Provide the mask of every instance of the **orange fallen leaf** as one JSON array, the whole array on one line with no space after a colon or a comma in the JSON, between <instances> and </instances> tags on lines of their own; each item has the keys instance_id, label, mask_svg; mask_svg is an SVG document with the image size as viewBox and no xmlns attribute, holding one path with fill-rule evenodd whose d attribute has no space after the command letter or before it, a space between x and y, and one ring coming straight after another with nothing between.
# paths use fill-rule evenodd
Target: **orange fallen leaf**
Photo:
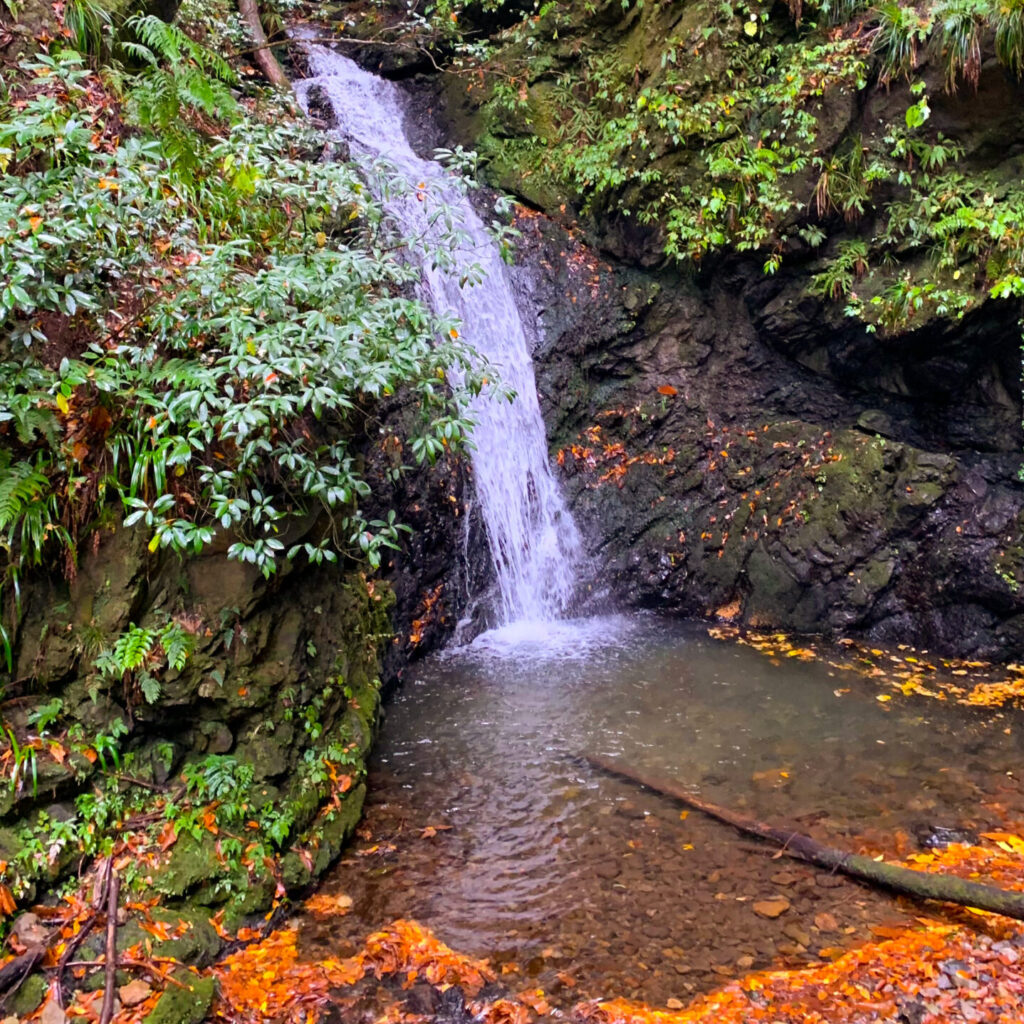
<instances>
[{"instance_id":1,"label":"orange fallen leaf","mask_svg":"<svg viewBox=\"0 0 1024 1024\"><path fill-rule=\"evenodd\" d=\"M423 829L420 834L420 838L426 839L435 837L440 831L446 831L451 829L452 825L437 825L435 826L428 826Z\"/></svg>"}]
</instances>

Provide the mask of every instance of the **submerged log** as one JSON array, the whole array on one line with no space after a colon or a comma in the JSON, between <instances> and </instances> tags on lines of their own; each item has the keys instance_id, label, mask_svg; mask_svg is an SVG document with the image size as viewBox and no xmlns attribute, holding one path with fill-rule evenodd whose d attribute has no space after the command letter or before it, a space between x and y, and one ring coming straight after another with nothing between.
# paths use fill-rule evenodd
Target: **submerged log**
<instances>
[{"instance_id":1,"label":"submerged log","mask_svg":"<svg viewBox=\"0 0 1024 1024\"><path fill-rule=\"evenodd\" d=\"M945 874L924 872L875 860L869 856L851 853L826 846L803 834L773 827L698 798L672 780L643 774L616 760L597 756L586 756L586 761L598 769L620 777L676 800L730 825L742 832L778 844L782 853L906 895L956 904L1024 920L1024 892L1015 892Z\"/></svg>"}]
</instances>

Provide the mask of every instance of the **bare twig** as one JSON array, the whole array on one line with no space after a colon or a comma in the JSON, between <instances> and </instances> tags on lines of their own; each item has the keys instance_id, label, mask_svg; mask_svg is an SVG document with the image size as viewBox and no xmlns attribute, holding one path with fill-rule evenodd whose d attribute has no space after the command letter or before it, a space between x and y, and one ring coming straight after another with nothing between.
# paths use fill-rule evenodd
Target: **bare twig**
<instances>
[{"instance_id":1,"label":"bare twig","mask_svg":"<svg viewBox=\"0 0 1024 1024\"><path fill-rule=\"evenodd\" d=\"M93 910L89 917L69 942L57 965L56 988L58 1001L62 1003L63 991L63 973L71 964L71 959L81 944L90 933L99 917L99 913L104 903L108 900L113 868L113 856L106 858L105 865L97 871L98 876L101 870L103 879L102 886L98 894L94 895Z\"/></svg>"},{"instance_id":2,"label":"bare twig","mask_svg":"<svg viewBox=\"0 0 1024 1024\"><path fill-rule=\"evenodd\" d=\"M105 985L99 1024L110 1024L113 1015L116 978L116 972L118 964L117 945L117 921L120 880L116 870L111 866L111 876L108 893L107 906Z\"/></svg>"},{"instance_id":3,"label":"bare twig","mask_svg":"<svg viewBox=\"0 0 1024 1024\"><path fill-rule=\"evenodd\" d=\"M117 969L132 967L155 975L168 983L187 991L190 987L156 964L155 960L140 960L132 958L121 958L114 963ZM73 961L66 964L70 968L90 968L102 966L106 967L107 961L106 959L93 961ZM162 958L175 965L175 968L181 966L181 962L171 958Z\"/></svg>"}]
</instances>

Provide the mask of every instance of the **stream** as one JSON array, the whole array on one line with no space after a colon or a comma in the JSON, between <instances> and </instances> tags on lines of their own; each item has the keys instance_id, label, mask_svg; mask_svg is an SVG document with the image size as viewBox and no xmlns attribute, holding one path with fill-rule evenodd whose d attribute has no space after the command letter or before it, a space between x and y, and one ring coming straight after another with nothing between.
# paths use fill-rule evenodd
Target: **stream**
<instances>
[{"instance_id":1,"label":"stream","mask_svg":"<svg viewBox=\"0 0 1024 1024\"><path fill-rule=\"evenodd\" d=\"M1018 727L1013 718L916 697L880 703L873 683L818 662L773 661L751 649L709 638L701 624L643 615L557 623L544 630L516 625L482 635L472 645L435 655L412 667L388 708L371 770L370 797L361 838L326 881L322 891L351 896L352 913L326 927L308 918L300 931L312 955L340 955L395 918L414 917L451 946L499 964L508 987L542 986L553 1003L620 995L662 1006L758 968L808 964L869 940L878 928L908 923L923 908L788 859L777 859L725 826L583 765L576 755L596 751L652 772L674 777L714 802L770 822L787 824L842 848L894 851L899 832L907 853L920 849L932 825L985 831L1024 813ZM763 918L752 905L777 897L791 904L777 919Z\"/></svg>"},{"instance_id":2,"label":"stream","mask_svg":"<svg viewBox=\"0 0 1024 1024\"><path fill-rule=\"evenodd\" d=\"M618 757L636 769L673 777L715 803L774 824L787 825L841 848L906 855L928 843L937 828L989 831L1024 813L1017 726L1011 717L914 697L882 700L871 682L818 661L770 658L749 648L712 639L703 625L642 614L569 619L583 564L580 538L551 471L527 338L497 249L473 205L442 166L416 153L406 135L407 97L395 83L382 81L330 50L309 45L310 78L296 85L302 103L330 111L335 129L362 163L389 165L400 183L381 198L421 268L420 296L436 310L457 317L464 339L514 390L514 402L483 398L474 405L473 474L498 586L493 618L505 625L411 666L388 707L370 770L368 804L358 838L320 889L351 900L351 912L326 923L312 914L301 921L300 939L310 959L349 956L369 934L399 918L413 918L457 950L489 959L508 991L541 987L556 1007L591 998L622 996L669 1007L755 969L813 964L911 921L921 907L781 857L717 822L588 767L581 754ZM462 239L443 266L429 253L436 229L453 218Z\"/></svg>"}]
</instances>

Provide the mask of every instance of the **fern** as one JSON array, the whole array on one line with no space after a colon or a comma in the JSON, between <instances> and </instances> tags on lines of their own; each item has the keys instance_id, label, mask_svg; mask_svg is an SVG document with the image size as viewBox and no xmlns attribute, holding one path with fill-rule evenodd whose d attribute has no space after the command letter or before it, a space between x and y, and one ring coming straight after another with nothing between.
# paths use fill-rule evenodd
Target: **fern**
<instances>
[{"instance_id":1,"label":"fern","mask_svg":"<svg viewBox=\"0 0 1024 1024\"><path fill-rule=\"evenodd\" d=\"M139 674L139 686L144 699L149 704L154 704L158 701L162 691L160 681L148 672L144 671Z\"/></svg>"},{"instance_id":2,"label":"fern","mask_svg":"<svg viewBox=\"0 0 1024 1024\"><path fill-rule=\"evenodd\" d=\"M193 40L178 28L150 15L138 15L128 20L125 27L136 35L137 40L124 42L122 47L126 54L147 66L136 78L128 96L130 114L139 125L157 129L164 154L182 177L189 181L198 164L202 147L199 135L182 120L184 112L192 110L214 119L234 118L238 107L228 85L236 81L233 71L224 59Z\"/></svg>"},{"instance_id":3,"label":"fern","mask_svg":"<svg viewBox=\"0 0 1024 1024\"><path fill-rule=\"evenodd\" d=\"M224 58L195 41L174 24L163 21L154 15L139 14L127 20L124 29L136 35L150 55L146 62L151 64L162 59L174 65L191 62L209 75L225 83L233 83L237 80L232 69ZM126 50L137 55L141 54L138 44L123 44Z\"/></svg>"},{"instance_id":4,"label":"fern","mask_svg":"<svg viewBox=\"0 0 1024 1024\"><path fill-rule=\"evenodd\" d=\"M33 503L38 502L48 488L48 479L28 462L22 461L10 464L10 453L0 453L0 532L7 532L8 544L11 544L22 518Z\"/></svg>"},{"instance_id":5,"label":"fern","mask_svg":"<svg viewBox=\"0 0 1024 1024\"><path fill-rule=\"evenodd\" d=\"M153 631L148 629L131 624L128 630L121 635L115 643L113 654L115 664L120 670L122 675L139 667L144 663L152 648L156 637Z\"/></svg>"},{"instance_id":6,"label":"fern","mask_svg":"<svg viewBox=\"0 0 1024 1024\"><path fill-rule=\"evenodd\" d=\"M165 627L160 636L161 644L169 667L177 671L181 671L194 648L195 641L192 634L172 623Z\"/></svg>"}]
</instances>

